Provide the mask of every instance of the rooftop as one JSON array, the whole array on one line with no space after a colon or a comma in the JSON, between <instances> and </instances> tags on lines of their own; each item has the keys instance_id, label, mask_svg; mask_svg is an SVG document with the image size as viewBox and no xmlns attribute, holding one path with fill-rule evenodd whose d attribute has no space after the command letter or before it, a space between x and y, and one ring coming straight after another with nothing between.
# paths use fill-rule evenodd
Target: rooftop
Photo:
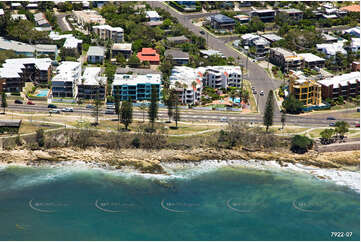
<instances>
[{"instance_id":1,"label":"rooftop","mask_svg":"<svg viewBox=\"0 0 361 242\"><path fill-rule=\"evenodd\" d=\"M0 9L0 15L4 15L4 10L2 9Z\"/></svg>"},{"instance_id":2,"label":"rooftop","mask_svg":"<svg viewBox=\"0 0 361 242\"><path fill-rule=\"evenodd\" d=\"M149 18L160 18L159 14L155 11L146 11L146 16Z\"/></svg>"},{"instance_id":3,"label":"rooftop","mask_svg":"<svg viewBox=\"0 0 361 242\"><path fill-rule=\"evenodd\" d=\"M352 12L360 12L360 5L358 4L353 4L355 5L351 5L344 7L343 7L339 10L342 10Z\"/></svg>"},{"instance_id":4,"label":"rooftop","mask_svg":"<svg viewBox=\"0 0 361 242\"><path fill-rule=\"evenodd\" d=\"M88 52L87 51L87 56L104 56L105 50L105 48L100 46L90 46Z\"/></svg>"},{"instance_id":5,"label":"rooftop","mask_svg":"<svg viewBox=\"0 0 361 242\"><path fill-rule=\"evenodd\" d=\"M114 43L112 47L112 50L120 50L131 51L132 49L132 43Z\"/></svg>"},{"instance_id":6,"label":"rooftop","mask_svg":"<svg viewBox=\"0 0 361 242\"><path fill-rule=\"evenodd\" d=\"M221 14L217 14L212 16L211 15L211 19L217 22L222 23L235 23L235 20L227 16Z\"/></svg>"},{"instance_id":7,"label":"rooftop","mask_svg":"<svg viewBox=\"0 0 361 242\"><path fill-rule=\"evenodd\" d=\"M343 48L343 44L345 44L341 41L335 43L317 44L316 45L317 49L321 49L324 50L325 53L329 55L336 55L337 52L339 52L343 54L347 54L346 50Z\"/></svg>"},{"instance_id":8,"label":"rooftop","mask_svg":"<svg viewBox=\"0 0 361 242\"><path fill-rule=\"evenodd\" d=\"M93 26L93 29L103 29L111 31L120 32L124 32L123 28L119 27L113 27L109 25L96 25L98 26Z\"/></svg>"},{"instance_id":9,"label":"rooftop","mask_svg":"<svg viewBox=\"0 0 361 242\"><path fill-rule=\"evenodd\" d=\"M176 66L172 68L171 76L169 77L170 83L174 88L176 82L178 82L182 84L186 84L188 89L194 88L192 86L193 82L197 83L196 87L202 86L202 80L203 74L207 68L203 67L193 68L185 66Z\"/></svg>"},{"instance_id":10,"label":"rooftop","mask_svg":"<svg viewBox=\"0 0 361 242\"><path fill-rule=\"evenodd\" d=\"M189 39L183 35L181 36L171 37L167 37L167 40L171 42L176 41L188 41Z\"/></svg>"},{"instance_id":11,"label":"rooftop","mask_svg":"<svg viewBox=\"0 0 361 242\"><path fill-rule=\"evenodd\" d=\"M35 52L35 48L32 46L28 44L16 41L4 39L5 38L0 37L0 49L9 50L13 50L16 52Z\"/></svg>"},{"instance_id":12,"label":"rooftop","mask_svg":"<svg viewBox=\"0 0 361 242\"><path fill-rule=\"evenodd\" d=\"M11 17L12 20L19 20L17 19L27 20L27 18L25 14L12 14Z\"/></svg>"},{"instance_id":13,"label":"rooftop","mask_svg":"<svg viewBox=\"0 0 361 242\"><path fill-rule=\"evenodd\" d=\"M321 85L329 86L333 85L334 88L336 88L340 86L345 86L349 83L354 84L358 81L355 80L360 80L360 72L353 72L345 74L337 76L318 81L318 83L323 84Z\"/></svg>"},{"instance_id":14,"label":"rooftop","mask_svg":"<svg viewBox=\"0 0 361 242\"><path fill-rule=\"evenodd\" d=\"M38 44L36 46L35 44L36 51L45 52L55 52L57 51L57 47L58 46L54 45Z\"/></svg>"},{"instance_id":15,"label":"rooftop","mask_svg":"<svg viewBox=\"0 0 361 242\"><path fill-rule=\"evenodd\" d=\"M115 74L114 77L113 86L125 85L129 85L146 84L144 83L151 84L161 84L161 74L153 74L139 75L119 74Z\"/></svg>"},{"instance_id":16,"label":"rooftop","mask_svg":"<svg viewBox=\"0 0 361 242\"><path fill-rule=\"evenodd\" d=\"M137 57L141 60L139 61L159 61L160 59L159 53L158 55L156 52L157 51L151 48L142 48L142 51L137 53Z\"/></svg>"},{"instance_id":17,"label":"rooftop","mask_svg":"<svg viewBox=\"0 0 361 242\"><path fill-rule=\"evenodd\" d=\"M265 38L268 40L273 42L276 41L282 40L283 38L275 34L265 34L261 36Z\"/></svg>"},{"instance_id":18,"label":"rooftop","mask_svg":"<svg viewBox=\"0 0 361 242\"><path fill-rule=\"evenodd\" d=\"M181 51L183 50L175 49L169 49L165 51L165 56L167 56L171 55L173 58L174 59L189 59L189 54L186 52Z\"/></svg>"},{"instance_id":19,"label":"rooftop","mask_svg":"<svg viewBox=\"0 0 361 242\"><path fill-rule=\"evenodd\" d=\"M303 57L306 62L324 61L326 60L322 58L311 53L300 53L302 54L297 54L302 57Z\"/></svg>"},{"instance_id":20,"label":"rooftop","mask_svg":"<svg viewBox=\"0 0 361 242\"><path fill-rule=\"evenodd\" d=\"M215 55L224 56L222 52L217 50L210 49L208 50L200 50L200 53L204 55L209 56Z\"/></svg>"},{"instance_id":21,"label":"rooftop","mask_svg":"<svg viewBox=\"0 0 361 242\"><path fill-rule=\"evenodd\" d=\"M285 12L289 14L294 13L304 13L302 11L298 9L291 8L289 9L279 9L280 12Z\"/></svg>"},{"instance_id":22,"label":"rooftop","mask_svg":"<svg viewBox=\"0 0 361 242\"><path fill-rule=\"evenodd\" d=\"M104 85L105 83L106 78L100 76L101 70L101 68L99 67L86 67L86 68L82 76L81 81L77 84L80 85L91 85L93 86Z\"/></svg>"}]
</instances>

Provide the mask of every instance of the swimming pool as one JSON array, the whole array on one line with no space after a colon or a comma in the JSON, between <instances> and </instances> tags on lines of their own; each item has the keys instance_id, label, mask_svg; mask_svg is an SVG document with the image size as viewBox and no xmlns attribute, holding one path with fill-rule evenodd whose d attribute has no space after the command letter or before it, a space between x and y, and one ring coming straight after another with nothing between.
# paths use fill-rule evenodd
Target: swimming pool
<instances>
[{"instance_id":1,"label":"swimming pool","mask_svg":"<svg viewBox=\"0 0 361 242\"><path fill-rule=\"evenodd\" d=\"M231 101L235 103L240 103L240 98L239 97L237 98L230 98L230 102Z\"/></svg>"},{"instance_id":2,"label":"swimming pool","mask_svg":"<svg viewBox=\"0 0 361 242\"><path fill-rule=\"evenodd\" d=\"M42 97L46 97L48 94L48 90L46 89L44 90L40 90L38 94L35 96Z\"/></svg>"}]
</instances>

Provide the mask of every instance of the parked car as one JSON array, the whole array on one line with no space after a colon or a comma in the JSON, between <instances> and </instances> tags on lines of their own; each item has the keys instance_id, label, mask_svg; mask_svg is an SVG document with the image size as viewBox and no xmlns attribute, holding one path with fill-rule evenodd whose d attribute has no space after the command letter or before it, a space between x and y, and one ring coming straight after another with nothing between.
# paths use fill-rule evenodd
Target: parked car
<instances>
[{"instance_id":1,"label":"parked car","mask_svg":"<svg viewBox=\"0 0 361 242\"><path fill-rule=\"evenodd\" d=\"M107 104L106 107L106 109L115 109L115 105L113 104Z\"/></svg>"},{"instance_id":2,"label":"parked car","mask_svg":"<svg viewBox=\"0 0 361 242\"><path fill-rule=\"evenodd\" d=\"M333 117L327 117L327 120L337 120Z\"/></svg>"},{"instance_id":3,"label":"parked car","mask_svg":"<svg viewBox=\"0 0 361 242\"><path fill-rule=\"evenodd\" d=\"M60 114L60 110L58 109L52 109L48 111L50 112L48 113L53 114L51 113L56 114Z\"/></svg>"},{"instance_id":4,"label":"parked car","mask_svg":"<svg viewBox=\"0 0 361 242\"><path fill-rule=\"evenodd\" d=\"M253 94L257 94L257 91L255 90L253 90Z\"/></svg>"},{"instance_id":5,"label":"parked car","mask_svg":"<svg viewBox=\"0 0 361 242\"><path fill-rule=\"evenodd\" d=\"M335 123L333 122L329 124L330 127L334 127L335 125Z\"/></svg>"},{"instance_id":6,"label":"parked car","mask_svg":"<svg viewBox=\"0 0 361 242\"><path fill-rule=\"evenodd\" d=\"M94 106L89 104L90 105L86 105L87 110L88 109L90 109L94 108Z\"/></svg>"},{"instance_id":7,"label":"parked car","mask_svg":"<svg viewBox=\"0 0 361 242\"><path fill-rule=\"evenodd\" d=\"M115 111L110 109L107 109L105 112L105 114L115 114Z\"/></svg>"},{"instance_id":8,"label":"parked car","mask_svg":"<svg viewBox=\"0 0 361 242\"><path fill-rule=\"evenodd\" d=\"M361 127L360 126L360 123L356 123L355 126L357 128Z\"/></svg>"},{"instance_id":9,"label":"parked car","mask_svg":"<svg viewBox=\"0 0 361 242\"><path fill-rule=\"evenodd\" d=\"M220 120L222 122L228 122L228 117L221 117Z\"/></svg>"},{"instance_id":10,"label":"parked car","mask_svg":"<svg viewBox=\"0 0 361 242\"><path fill-rule=\"evenodd\" d=\"M204 35L206 33L202 30L201 29L200 34Z\"/></svg>"},{"instance_id":11,"label":"parked car","mask_svg":"<svg viewBox=\"0 0 361 242\"><path fill-rule=\"evenodd\" d=\"M36 104L31 101L29 101L28 100L27 105L34 105Z\"/></svg>"},{"instance_id":12,"label":"parked car","mask_svg":"<svg viewBox=\"0 0 361 242\"><path fill-rule=\"evenodd\" d=\"M261 97L262 96L264 95L264 91L262 89L260 92Z\"/></svg>"},{"instance_id":13,"label":"parked car","mask_svg":"<svg viewBox=\"0 0 361 242\"><path fill-rule=\"evenodd\" d=\"M71 107L65 107L67 108L63 108L62 111L63 112L73 112L73 108Z\"/></svg>"},{"instance_id":14,"label":"parked car","mask_svg":"<svg viewBox=\"0 0 361 242\"><path fill-rule=\"evenodd\" d=\"M14 101L15 104L23 104L23 101L17 99L17 100Z\"/></svg>"},{"instance_id":15,"label":"parked car","mask_svg":"<svg viewBox=\"0 0 361 242\"><path fill-rule=\"evenodd\" d=\"M48 107L49 108L53 108L51 109L57 108L57 106L53 104L49 104Z\"/></svg>"}]
</instances>

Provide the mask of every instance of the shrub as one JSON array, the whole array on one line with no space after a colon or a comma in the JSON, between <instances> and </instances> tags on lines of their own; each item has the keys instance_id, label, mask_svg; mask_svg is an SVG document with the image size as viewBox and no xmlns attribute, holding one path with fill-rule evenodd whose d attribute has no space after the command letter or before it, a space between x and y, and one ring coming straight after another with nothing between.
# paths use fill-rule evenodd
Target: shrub
<instances>
[{"instance_id":1,"label":"shrub","mask_svg":"<svg viewBox=\"0 0 361 242\"><path fill-rule=\"evenodd\" d=\"M44 129L43 131L43 129L39 129L37 130L36 131L36 141L39 147L43 147L45 143Z\"/></svg>"},{"instance_id":2,"label":"shrub","mask_svg":"<svg viewBox=\"0 0 361 242\"><path fill-rule=\"evenodd\" d=\"M295 153L302 154L306 153L307 151L313 147L313 140L305 136L297 135L296 135L292 138L291 145L291 151Z\"/></svg>"},{"instance_id":3,"label":"shrub","mask_svg":"<svg viewBox=\"0 0 361 242\"><path fill-rule=\"evenodd\" d=\"M139 148L140 144L140 139L137 137L135 137L132 141L131 143L133 147L134 146L135 148Z\"/></svg>"}]
</instances>

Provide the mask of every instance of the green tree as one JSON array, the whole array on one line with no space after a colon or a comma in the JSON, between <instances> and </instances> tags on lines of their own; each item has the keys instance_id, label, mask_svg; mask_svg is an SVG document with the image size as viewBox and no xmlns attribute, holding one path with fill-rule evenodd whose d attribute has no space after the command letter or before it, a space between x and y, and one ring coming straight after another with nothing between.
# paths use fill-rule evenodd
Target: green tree
<instances>
[{"instance_id":1,"label":"green tree","mask_svg":"<svg viewBox=\"0 0 361 242\"><path fill-rule=\"evenodd\" d=\"M321 143L324 144L330 144L332 141L332 137L335 131L334 129L325 129L320 133L321 139Z\"/></svg>"},{"instance_id":2,"label":"green tree","mask_svg":"<svg viewBox=\"0 0 361 242\"><path fill-rule=\"evenodd\" d=\"M270 128L268 127L273 125L273 121L274 105L274 99L273 92L274 91L270 90L267 97L267 100L264 112L263 121L263 122L266 127L266 128L267 133L269 129Z\"/></svg>"},{"instance_id":3,"label":"green tree","mask_svg":"<svg viewBox=\"0 0 361 242\"><path fill-rule=\"evenodd\" d=\"M174 112L174 103L175 99L174 97L176 94L174 90L169 90L169 94L167 99L166 100L167 109L168 111L169 123L171 123L171 120L173 116Z\"/></svg>"},{"instance_id":4,"label":"green tree","mask_svg":"<svg viewBox=\"0 0 361 242\"><path fill-rule=\"evenodd\" d=\"M125 126L125 130L129 130L128 129L129 124L131 124L133 120L133 108L132 103L130 98L129 101L123 101L121 107L120 114L121 112L121 121Z\"/></svg>"},{"instance_id":5,"label":"green tree","mask_svg":"<svg viewBox=\"0 0 361 242\"><path fill-rule=\"evenodd\" d=\"M99 116L102 103L102 101L99 97L99 88L97 88L96 95L94 102L95 108L94 106L92 114L95 119L95 120L94 124L97 125L99 124Z\"/></svg>"},{"instance_id":6,"label":"green tree","mask_svg":"<svg viewBox=\"0 0 361 242\"><path fill-rule=\"evenodd\" d=\"M339 96L337 99L337 104L339 105L343 105L344 104L344 100L343 96Z\"/></svg>"},{"instance_id":7,"label":"green tree","mask_svg":"<svg viewBox=\"0 0 361 242\"><path fill-rule=\"evenodd\" d=\"M40 128L41 129L37 129L36 132L36 141L39 147L43 147L45 145L45 141L44 130Z\"/></svg>"},{"instance_id":8,"label":"green tree","mask_svg":"<svg viewBox=\"0 0 361 242\"><path fill-rule=\"evenodd\" d=\"M151 123L152 132L154 129L154 123L158 116L158 97L157 88L154 86L152 86L151 97L151 102L149 106L148 112L149 120Z\"/></svg>"},{"instance_id":9,"label":"green tree","mask_svg":"<svg viewBox=\"0 0 361 242\"><path fill-rule=\"evenodd\" d=\"M286 119L286 113L284 112L282 112L281 118L282 128L283 130L285 125Z\"/></svg>"},{"instance_id":10,"label":"green tree","mask_svg":"<svg viewBox=\"0 0 361 242\"><path fill-rule=\"evenodd\" d=\"M125 57L121 54L119 54L116 58L117 62L119 63L121 67L125 67L127 62L126 61Z\"/></svg>"},{"instance_id":11,"label":"green tree","mask_svg":"<svg viewBox=\"0 0 361 242\"><path fill-rule=\"evenodd\" d=\"M145 121L145 110L147 109L147 105L143 102L139 105L139 107L142 112L143 120L143 124Z\"/></svg>"},{"instance_id":12,"label":"green tree","mask_svg":"<svg viewBox=\"0 0 361 242\"><path fill-rule=\"evenodd\" d=\"M344 121L337 121L335 125L336 129L335 127L335 131L339 136L342 141L344 138L345 132L346 134L349 130L349 124Z\"/></svg>"},{"instance_id":13,"label":"green tree","mask_svg":"<svg viewBox=\"0 0 361 242\"><path fill-rule=\"evenodd\" d=\"M138 67L140 65L140 61L138 57L136 55L132 55L128 60L128 65L131 67Z\"/></svg>"},{"instance_id":14,"label":"green tree","mask_svg":"<svg viewBox=\"0 0 361 242\"><path fill-rule=\"evenodd\" d=\"M313 140L308 138L309 137L299 135L295 135L292 139L291 144L291 151L296 153L301 154L305 153L310 149L313 147Z\"/></svg>"},{"instance_id":15,"label":"green tree","mask_svg":"<svg viewBox=\"0 0 361 242\"><path fill-rule=\"evenodd\" d=\"M3 93L2 91L1 103L1 107L3 108L3 112L5 115L5 110L8 106L6 98L5 90Z\"/></svg>"},{"instance_id":16,"label":"green tree","mask_svg":"<svg viewBox=\"0 0 361 242\"><path fill-rule=\"evenodd\" d=\"M297 114L301 113L304 107L304 104L300 101L296 99L293 95L289 95L283 102L282 105L286 112L292 114Z\"/></svg>"},{"instance_id":17,"label":"green tree","mask_svg":"<svg viewBox=\"0 0 361 242\"><path fill-rule=\"evenodd\" d=\"M117 114L118 118L118 132L119 130L120 114L120 102L119 95L115 95L115 99L114 103L115 107L115 113Z\"/></svg>"},{"instance_id":18,"label":"green tree","mask_svg":"<svg viewBox=\"0 0 361 242\"><path fill-rule=\"evenodd\" d=\"M176 123L176 129L178 129L178 121L180 121L180 112L178 104L179 102L177 95L172 96L174 97L174 102L173 100L175 109L174 112L174 119Z\"/></svg>"}]
</instances>

